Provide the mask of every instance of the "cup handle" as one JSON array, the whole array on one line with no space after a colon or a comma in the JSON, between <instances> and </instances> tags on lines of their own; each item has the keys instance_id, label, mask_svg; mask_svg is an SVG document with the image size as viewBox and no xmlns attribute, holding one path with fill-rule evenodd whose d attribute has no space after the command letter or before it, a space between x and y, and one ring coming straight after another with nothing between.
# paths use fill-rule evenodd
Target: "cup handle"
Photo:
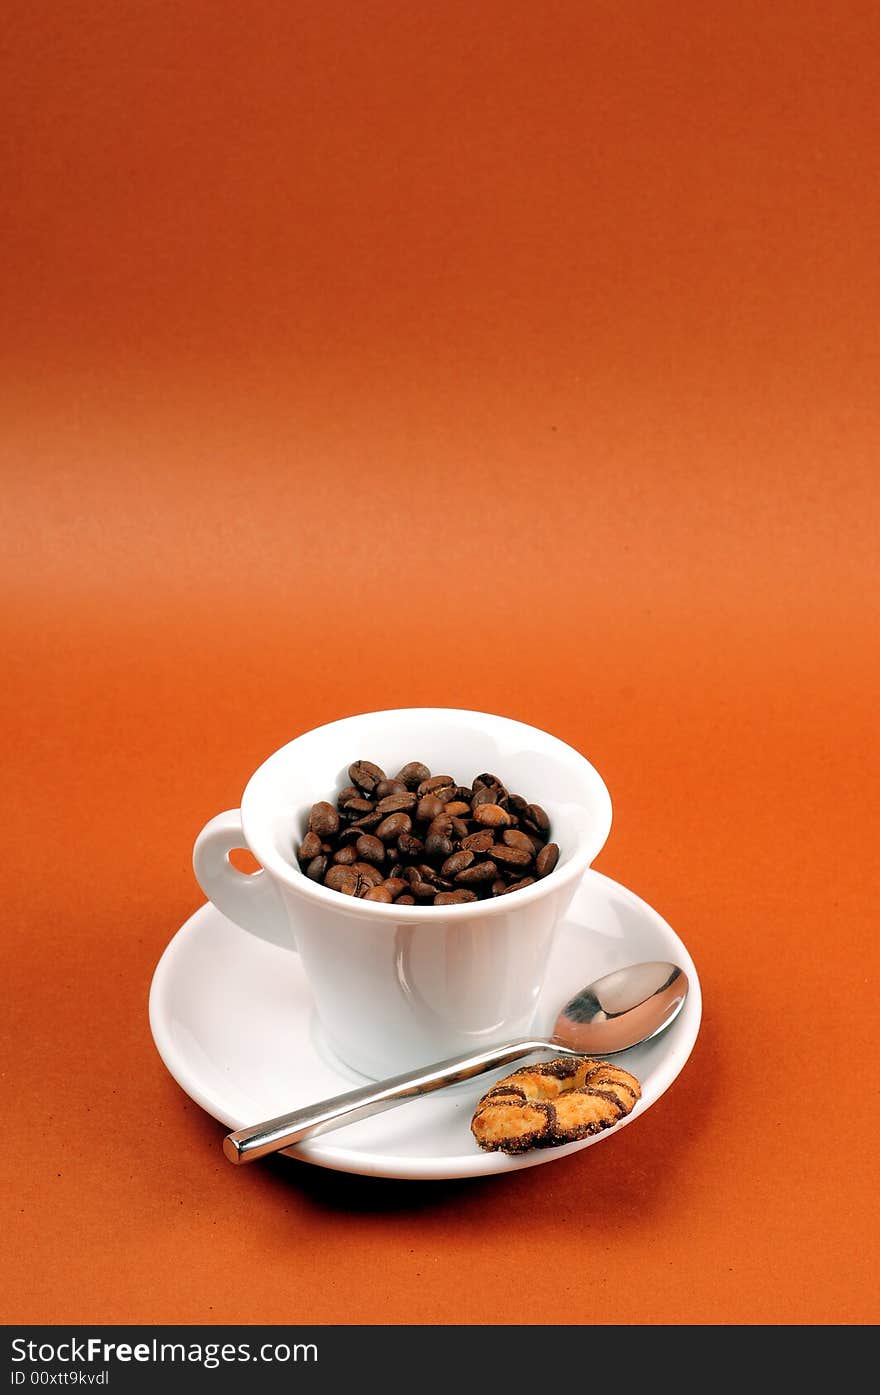
<instances>
[{"instance_id":1,"label":"cup handle","mask_svg":"<svg viewBox=\"0 0 880 1395\"><path fill-rule=\"evenodd\" d=\"M270 943L286 949L296 948L293 933L284 903L264 868L250 874L239 871L229 862L229 853L234 849L249 849L243 832L240 810L230 810L217 815L206 824L196 839L193 850L193 866L196 879L208 899L228 918L245 930Z\"/></svg>"}]
</instances>

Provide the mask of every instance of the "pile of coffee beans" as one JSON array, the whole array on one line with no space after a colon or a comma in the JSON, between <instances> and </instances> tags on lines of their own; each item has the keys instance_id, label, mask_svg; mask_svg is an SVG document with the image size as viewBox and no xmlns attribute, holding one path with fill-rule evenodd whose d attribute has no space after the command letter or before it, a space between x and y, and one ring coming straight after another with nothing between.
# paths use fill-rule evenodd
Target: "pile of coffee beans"
<instances>
[{"instance_id":1,"label":"pile of coffee beans","mask_svg":"<svg viewBox=\"0 0 880 1395\"><path fill-rule=\"evenodd\" d=\"M560 848L551 840L548 816L542 808L517 794L510 794L497 776L486 772L476 776L470 786L461 786L451 775L432 775L427 765L411 760L393 778L369 760L357 760L348 768L349 784L339 792L335 804L322 800L311 807L307 832L296 853L305 876L343 894L396 905L453 905L504 895L528 886L554 871Z\"/></svg>"}]
</instances>

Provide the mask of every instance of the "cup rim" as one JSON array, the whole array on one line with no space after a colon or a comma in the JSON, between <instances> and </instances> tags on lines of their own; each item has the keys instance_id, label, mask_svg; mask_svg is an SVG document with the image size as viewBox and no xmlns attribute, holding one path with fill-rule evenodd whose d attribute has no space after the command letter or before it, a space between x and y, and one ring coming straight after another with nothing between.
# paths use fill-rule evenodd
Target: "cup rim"
<instances>
[{"instance_id":1,"label":"cup rim","mask_svg":"<svg viewBox=\"0 0 880 1395\"><path fill-rule=\"evenodd\" d=\"M416 921L439 922L450 916L458 920L502 914L522 909L581 878L607 841L612 823L612 805L609 790L595 766L577 749L544 729L508 716L478 710L447 707L409 707L371 710L347 715L304 731L269 755L249 777L241 798L241 820L248 846L262 868L293 892L324 907L386 925L395 921ZM251 836L253 807L258 780L269 765L278 760L298 742L328 728L364 718L383 717L391 719L412 713L478 719L509 724L537 734L545 741L549 741L562 757L584 769L594 787L601 832L594 849L579 847L564 865L531 885L512 894L514 905L506 895L436 908L433 904L401 906L346 896L308 878L294 862L288 862L271 844L262 849Z\"/></svg>"}]
</instances>

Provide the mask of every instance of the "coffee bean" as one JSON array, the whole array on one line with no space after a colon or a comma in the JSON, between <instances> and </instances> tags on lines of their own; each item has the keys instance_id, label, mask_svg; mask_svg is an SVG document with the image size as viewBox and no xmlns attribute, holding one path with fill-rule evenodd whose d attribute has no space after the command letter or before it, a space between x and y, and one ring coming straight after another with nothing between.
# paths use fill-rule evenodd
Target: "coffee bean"
<instances>
[{"instance_id":1,"label":"coffee bean","mask_svg":"<svg viewBox=\"0 0 880 1395\"><path fill-rule=\"evenodd\" d=\"M532 841L527 835L516 829L506 829L502 835L502 841L508 847L520 849L528 853L530 858L534 855L534 850Z\"/></svg>"},{"instance_id":2,"label":"coffee bean","mask_svg":"<svg viewBox=\"0 0 880 1395\"><path fill-rule=\"evenodd\" d=\"M407 811L413 809L418 801L415 793L405 791L399 792L394 792L381 799L375 806L375 811L383 816L399 811Z\"/></svg>"},{"instance_id":3,"label":"coffee bean","mask_svg":"<svg viewBox=\"0 0 880 1395\"><path fill-rule=\"evenodd\" d=\"M368 863L379 864L385 860L385 847L379 838L370 833L366 833L359 837L355 846L360 860Z\"/></svg>"},{"instance_id":4,"label":"coffee bean","mask_svg":"<svg viewBox=\"0 0 880 1395\"><path fill-rule=\"evenodd\" d=\"M390 893L393 899L408 890L409 884L406 880L399 876L386 878L382 884Z\"/></svg>"},{"instance_id":5,"label":"coffee bean","mask_svg":"<svg viewBox=\"0 0 880 1395\"><path fill-rule=\"evenodd\" d=\"M503 784L498 777L486 771L475 776L472 782L473 789L475 790L479 787L494 786L498 787Z\"/></svg>"},{"instance_id":6,"label":"coffee bean","mask_svg":"<svg viewBox=\"0 0 880 1395\"><path fill-rule=\"evenodd\" d=\"M443 801L434 794L430 793L425 795L419 800L416 812L417 819L428 823L443 812Z\"/></svg>"},{"instance_id":7,"label":"coffee bean","mask_svg":"<svg viewBox=\"0 0 880 1395\"><path fill-rule=\"evenodd\" d=\"M472 885L492 882L498 876L498 870L492 861L476 862L458 873L454 879L457 884Z\"/></svg>"},{"instance_id":8,"label":"coffee bean","mask_svg":"<svg viewBox=\"0 0 880 1395\"><path fill-rule=\"evenodd\" d=\"M395 778L380 781L373 792L373 797L380 801L390 796L397 794L406 793L406 786L402 780Z\"/></svg>"},{"instance_id":9,"label":"coffee bean","mask_svg":"<svg viewBox=\"0 0 880 1395\"><path fill-rule=\"evenodd\" d=\"M493 897L503 894L506 890L508 885L502 876L493 881L490 890Z\"/></svg>"},{"instance_id":10,"label":"coffee bean","mask_svg":"<svg viewBox=\"0 0 880 1395\"><path fill-rule=\"evenodd\" d=\"M520 796L516 794L508 794L508 808L511 813L520 818L527 816L528 810L528 802Z\"/></svg>"},{"instance_id":11,"label":"coffee bean","mask_svg":"<svg viewBox=\"0 0 880 1395\"><path fill-rule=\"evenodd\" d=\"M384 843L398 839L401 834L408 834L411 830L411 821L408 815L402 812L396 812L383 819L376 828L374 836Z\"/></svg>"},{"instance_id":12,"label":"coffee bean","mask_svg":"<svg viewBox=\"0 0 880 1395\"><path fill-rule=\"evenodd\" d=\"M457 788L456 782L451 776L443 775L428 777L419 783L417 793L420 798L428 794L440 795L441 791L452 790L453 796Z\"/></svg>"},{"instance_id":13,"label":"coffee bean","mask_svg":"<svg viewBox=\"0 0 880 1395\"><path fill-rule=\"evenodd\" d=\"M536 804L529 804L526 818L542 833L548 833L550 825L548 815L542 807Z\"/></svg>"},{"instance_id":14,"label":"coffee bean","mask_svg":"<svg viewBox=\"0 0 880 1395\"><path fill-rule=\"evenodd\" d=\"M336 841L341 845L354 844L358 837L362 836L363 830L360 828L352 825L345 828L341 829Z\"/></svg>"},{"instance_id":15,"label":"coffee bean","mask_svg":"<svg viewBox=\"0 0 880 1395\"><path fill-rule=\"evenodd\" d=\"M506 886L498 893L504 895L524 888L535 883L535 877L525 877Z\"/></svg>"},{"instance_id":16,"label":"coffee bean","mask_svg":"<svg viewBox=\"0 0 880 1395\"><path fill-rule=\"evenodd\" d=\"M376 885L368 888L363 894L363 899L374 902L380 902L389 904L393 901L393 897L390 891L383 885Z\"/></svg>"},{"instance_id":17,"label":"coffee bean","mask_svg":"<svg viewBox=\"0 0 880 1395\"><path fill-rule=\"evenodd\" d=\"M359 877L370 885L379 885L384 879L384 874L374 865L365 861L359 861L352 865L352 869Z\"/></svg>"},{"instance_id":18,"label":"coffee bean","mask_svg":"<svg viewBox=\"0 0 880 1395\"><path fill-rule=\"evenodd\" d=\"M437 892L437 888L432 884L421 881L412 882L410 888L412 894L416 897L422 900L432 900Z\"/></svg>"},{"instance_id":19,"label":"coffee bean","mask_svg":"<svg viewBox=\"0 0 880 1395\"><path fill-rule=\"evenodd\" d=\"M445 877L454 878L458 872L462 871L474 863L474 853L467 850L460 850L447 858L442 865L441 874Z\"/></svg>"},{"instance_id":20,"label":"coffee bean","mask_svg":"<svg viewBox=\"0 0 880 1395\"><path fill-rule=\"evenodd\" d=\"M424 851L424 844L418 837L410 833L401 833L398 838L398 847L400 855L407 858L412 858L419 857Z\"/></svg>"},{"instance_id":21,"label":"coffee bean","mask_svg":"<svg viewBox=\"0 0 880 1395\"><path fill-rule=\"evenodd\" d=\"M351 867L335 865L329 868L324 878L324 885L345 895L354 896L358 889L359 881L358 873Z\"/></svg>"},{"instance_id":22,"label":"coffee bean","mask_svg":"<svg viewBox=\"0 0 880 1395\"><path fill-rule=\"evenodd\" d=\"M559 856L559 849L556 843L548 843L537 856L536 863L536 868L539 878L543 878L553 871L557 864Z\"/></svg>"},{"instance_id":23,"label":"coffee bean","mask_svg":"<svg viewBox=\"0 0 880 1395\"><path fill-rule=\"evenodd\" d=\"M478 854L485 852L494 845L494 835L491 829L486 828L470 834L462 839L462 848Z\"/></svg>"},{"instance_id":24,"label":"coffee bean","mask_svg":"<svg viewBox=\"0 0 880 1395\"><path fill-rule=\"evenodd\" d=\"M457 817L451 817L452 830L450 836L461 841L468 836L469 829L467 824L464 819Z\"/></svg>"},{"instance_id":25,"label":"coffee bean","mask_svg":"<svg viewBox=\"0 0 880 1395\"><path fill-rule=\"evenodd\" d=\"M395 900L396 905L415 905L415 898L409 894L405 894L397 897Z\"/></svg>"},{"instance_id":26,"label":"coffee bean","mask_svg":"<svg viewBox=\"0 0 880 1395\"><path fill-rule=\"evenodd\" d=\"M531 850L527 852L520 848L511 847L503 844L496 844L490 851L489 856L504 869L508 867L517 869L527 867L532 863L533 857Z\"/></svg>"},{"instance_id":27,"label":"coffee bean","mask_svg":"<svg viewBox=\"0 0 880 1395\"><path fill-rule=\"evenodd\" d=\"M341 847L334 852L332 856L332 860L335 864L342 865L351 865L358 860L356 849L354 845L350 843Z\"/></svg>"},{"instance_id":28,"label":"coffee bean","mask_svg":"<svg viewBox=\"0 0 880 1395\"><path fill-rule=\"evenodd\" d=\"M368 814L374 811L374 806L369 799L365 799L361 794L357 794L348 798L340 807L343 814L353 819L363 815Z\"/></svg>"},{"instance_id":29,"label":"coffee bean","mask_svg":"<svg viewBox=\"0 0 880 1395\"><path fill-rule=\"evenodd\" d=\"M422 781L430 778L430 769L420 762L415 761L405 764L398 773L396 779L402 781L408 790L415 790Z\"/></svg>"},{"instance_id":30,"label":"coffee bean","mask_svg":"<svg viewBox=\"0 0 880 1395\"><path fill-rule=\"evenodd\" d=\"M495 803L503 796L503 791L497 786L481 786L475 789L471 803L474 811L479 807L486 804Z\"/></svg>"},{"instance_id":31,"label":"coffee bean","mask_svg":"<svg viewBox=\"0 0 880 1395\"><path fill-rule=\"evenodd\" d=\"M348 774L351 782L361 790L368 794L372 792L378 784L387 778L384 771L380 767L369 761L360 759L353 763L348 769Z\"/></svg>"},{"instance_id":32,"label":"coffee bean","mask_svg":"<svg viewBox=\"0 0 880 1395\"><path fill-rule=\"evenodd\" d=\"M453 853L453 843L449 838L441 834L428 832L425 841L425 852L427 856L438 859L448 858Z\"/></svg>"},{"instance_id":33,"label":"coffee bean","mask_svg":"<svg viewBox=\"0 0 880 1395\"><path fill-rule=\"evenodd\" d=\"M477 823L490 827L508 826L510 822L510 815L495 803L487 803L481 805L474 810L474 818Z\"/></svg>"},{"instance_id":34,"label":"coffee bean","mask_svg":"<svg viewBox=\"0 0 880 1395\"><path fill-rule=\"evenodd\" d=\"M453 799L446 803L445 808L445 813L446 817L456 817L465 816L470 813L470 807L468 803L458 799Z\"/></svg>"},{"instance_id":35,"label":"coffee bean","mask_svg":"<svg viewBox=\"0 0 880 1395\"><path fill-rule=\"evenodd\" d=\"M298 857L301 862L309 862L320 854L322 850L322 845L321 840L315 832L311 830L306 834L298 852Z\"/></svg>"},{"instance_id":36,"label":"coffee bean","mask_svg":"<svg viewBox=\"0 0 880 1395\"><path fill-rule=\"evenodd\" d=\"M478 900L476 893L465 888L462 888L457 890L449 892L438 892L434 899L433 905L447 905L462 904Z\"/></svg>"},{"instance_id":37,"label":"coffee bean","mask_svg":"<svg viewBox=\"0 0 880 1395\"><path fill-rule=\"evenodd\" d=\"M333 835L338 831L340 824L339 814L332 804L325 801L319 801L312 806L309 817L309 829L322 839Z\"/></svg>"},{"instance_id":38,"label":"coffee bean","mask_svg":"<svg viewBox=\"0 0 880 1395\"><path fill-rule=\"evenodd\" d=\"M313 881L320 881L323 879L328 867L328 860L325 855L319 854L309 861L306 871L306 875Z\"/></svg>"}]
</instances>

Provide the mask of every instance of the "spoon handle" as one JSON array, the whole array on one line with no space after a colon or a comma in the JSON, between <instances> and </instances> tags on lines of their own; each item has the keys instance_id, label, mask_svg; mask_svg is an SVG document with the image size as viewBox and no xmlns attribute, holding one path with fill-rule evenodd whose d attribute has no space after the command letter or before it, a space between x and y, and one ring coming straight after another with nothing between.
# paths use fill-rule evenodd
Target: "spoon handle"
<instances>
[{"instance_id":1,"label":"spoon handle","mask_svg":"<svg viewBox=\"0 0 880 1395\"><path fill-rule=\"evenodd\" d=\"M563 1054L572 1054L552 1039L519 1039L475 1054L454 1058L337 1096L258 1124L230 1133L223 1141L224 1154L234 1165L250 1162L299 1142L307 1137L326 1132L387 1109L445 1086L459 1082L537 1051L550 1050Z\"/></svg>"}]
</instances>

